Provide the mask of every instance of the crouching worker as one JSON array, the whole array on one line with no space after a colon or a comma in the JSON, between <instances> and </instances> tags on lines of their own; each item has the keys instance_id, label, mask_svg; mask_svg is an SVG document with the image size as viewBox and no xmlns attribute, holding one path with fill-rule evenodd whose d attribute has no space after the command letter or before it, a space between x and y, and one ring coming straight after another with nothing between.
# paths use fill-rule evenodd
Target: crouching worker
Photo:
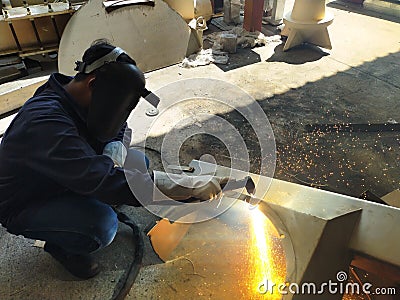
<instances>
[{"instance_id":1,"label":"crouching worker","mask_svg":"<svg viewBox=\"0 0 400 300\"><path fill-rule=\"evenodd\" d=\"M173 199L180 200L194 197L204 201L221 192L220 179L216 178L206 181L200 176L192 179L192 186L181 186L179 178L174 182L160 172L161 181L147 172L148 159L138 151L129 149L126 120L146 91L144 76L135 63L123 50L106 43L96 43L85 51L81 62L77 62L76 76L72 78L58 73L52 74L47 82L36 91L33 97L26 102L7 129L0 147L0 223L12 234L45 241L45 250L71 273L79 278L90 278L99 273L99 266L89 255L109 245L114 238L118 227L117 217L110 205L124 204L134 206L140 206L139 198L151 198L154 186ZM134 184L130 186L128 180Z\"/></svg>"}]
</instances>

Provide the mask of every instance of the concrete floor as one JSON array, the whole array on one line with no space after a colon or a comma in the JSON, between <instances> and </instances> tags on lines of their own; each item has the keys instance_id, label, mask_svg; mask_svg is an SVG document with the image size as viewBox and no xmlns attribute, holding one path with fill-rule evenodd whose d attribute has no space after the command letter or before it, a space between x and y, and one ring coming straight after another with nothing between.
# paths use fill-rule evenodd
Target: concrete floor
<instances>
[{"instance_id":1,"label":"concrete floor","mask_svg":"<svg viewBox=\"0 0 400 300\"><path fill-rule=\"evenodd\" d=\"M277 168L274 177L299 183L305 183L333 191L358 197L364 190L369 189L381 196L399 187L400 170L399 133L344 133L310 134L306 132L304 125L318 123L360 124L377 123L384 123L392 119L400 121L400 75L399 71L400 53L399 23L351 12L342 7L342 9L327 8L335 14L335 21L329 30L334 50L328 52L311 46L300 47L284 53L280 43L272 43L264 47L240 50L237 54L231 55L231 62L228 66L214 65L192 69L183 69L178 66L174 66L157 71L148 74L148 86L154 90L174 81L190 78L201 77L220 79L238 86L255 98L266 113L274 131L277 147ZM187 163L205 153L215 154L218 163L224 165L229 164L229 159L224 160L221 154L224 146L214 142L215 149L203 148L185 150L185 144L182 150L183 161ZM251 171L257 173L259 169L256 147L249 145L249 149L252 166ZM252 136L249 130L243 129L243 136L250 144ZM227 118L234 118L235 112L225 114ZM179 99L179 90L175 96Z\"/></svg>"},{"instance_id":2,"label":"concrete floor","mask_svg":"<svg viewBox=\"0 0 400 300\"><path fill-rule=\"evenodd\" d=\"M384 123L391 119L400 122L400 21L356 11L351 8L330 3L328 8L336 17L329 29L334 50L326 51L310 46L299 47L283 54L282 44L278 42L254 49L243 49L231 56L230 64L226 66L211 65L192 69L183 69L176 65L147 74L148 88L154 91L177 80L202 77L224 80L241 88L254 98L263 109L270 122L275 135L277 157L275 177L281 179L355 196L368 189L380 196L400 187L400 138L398 133L341 133L311 134L306 132L305 125L316 123ZM32 241L8 235L4 230L0 231L0 299L109 299L117 287L118 280L124 277L132 255L128 230L121 225L121 233L111 247L98 255L104 270L99 277L88 281L75 281L38 248L32 247ZM185 259L159 265L147 241L144 265L127 299L189 299L206 298L218 299L232 297L247 299L246 286L232 286L230 291L220 290L223 278L202 278L211 274L215 265L192 260L193 265ZM193 248L208 244L211 250L225 247L227 253L233 253L232 236L245 237L245 233L234 231L234 224L226 223L223 230L216 219L211 227L201 228L199 232L189 236L179 250L182 255L187 254L185 247ZM226 150L220 142L205 135L198 135L185 142L180 150L180 161L187 164L193 159L198 159L206 153L213 155L218 164L226 165L230 163ZM224 111L219 115L237 127L248 147L251 166L250 171L256 173L260 171L260 154L254 132L243 118L234 111ZM154 223L154 217L142 209L127 209L128 213L137 218L143 229ZM165 134L161 130L154 132L146 145L159 151ZM229 269L233 262L222 257L217 268L227 270L227 277L235 275L235 268ZM148 153L152 160L152 168L161 168L159 155L154 151ZM212 236L212 227L224 238ZM202 111L201 102L193 111ZM139 142L141 136L137 133L135 142ZM223 132L223 128L216 128L216 132ZM179 99L180 91L176 91L175 96Z\"/></svg>"}]
</instances>

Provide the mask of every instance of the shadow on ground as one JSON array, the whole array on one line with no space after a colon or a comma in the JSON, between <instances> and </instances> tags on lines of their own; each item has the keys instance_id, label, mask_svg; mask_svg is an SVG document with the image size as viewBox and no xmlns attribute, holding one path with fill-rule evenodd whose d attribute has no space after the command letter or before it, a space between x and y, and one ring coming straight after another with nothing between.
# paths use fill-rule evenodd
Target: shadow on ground
<instances>
[{"instance_id":1,"label":"shadow on ground","mask_svg":"<svg viewBox=\"0 0 400 300\"><path fill-rule=\"evenodd\" d=\"M278 94L266 99L257 99L269 120L275 135L277 152L276 178L357 197L364 191L368 189L381 196L400 187L400 132L371 133L353 132L336 132L330 133L314 132L310 133L306 131L306 124L359 124L399 122L400 104L398 100L400 81L400 77L398 73L400 52L397 52L353 68L288 91L282 94ZM231 161L228 151L221 141L207 134L198 134L187 139L179 149L181 164L189 164L192 159L199 159L205 153L212 155L218 164L230 167ZM224 114L218 115L232 124L241 135L247 147L250 159L250 172L259 173L262 159L257 136L249 123L236 110ZM149 138L147 145L160 151L164 136ZM204 113L201 109L201 103L197 103L196 113ZM205 128L211 125L203 124L192 125ZM207 121L214 125L216 116ZM219 134L223 136L224 128L218 128ZM191 128L180 128L181 133ZM304 48L297 51L310 51Z\"/></svg>"},{"instance_id":2,"label":"shadow on ground","mask_svg":"<svg viewBox=\"0 0 400 300\"><path fill-rule=\"evenodd\" d=\"M297 46L285 52L283 51L284 43L275 47L273 55L266 61L269 62L284 62L290 64L304 64L304 63L316 61L329 54L320 48L314 45L310 44L305 44Z\"/></svg>"},{"instance_id":3,"label":"shadow on ground","mask_svg":"<svg viewBox=\"0 0 400 300\"><path fill-rule=\"evenodd\" d=\"M341 1L340 0L338 1L333 1L327 4L328 7L332 7L333 8L342 10L367 16L385 20L393 22L400 23L400 18L393 16L377 12L370 10L364 8L362 4L353 3Z\"/></svg>"},{"instance_id":4,"label":"shadow on ground","mask_svg":"<svg viewBox=\"0 0 400 300\"><path fill-rule=\"evenodd\" d=\"M227 64L226 65L222 64L216 64L219 68L225 72L233 70L259 62L261 61L261 59L260 55L249 48L239 48L235 54L229 54L229 60Z\"/></svg>"}]
</instances>

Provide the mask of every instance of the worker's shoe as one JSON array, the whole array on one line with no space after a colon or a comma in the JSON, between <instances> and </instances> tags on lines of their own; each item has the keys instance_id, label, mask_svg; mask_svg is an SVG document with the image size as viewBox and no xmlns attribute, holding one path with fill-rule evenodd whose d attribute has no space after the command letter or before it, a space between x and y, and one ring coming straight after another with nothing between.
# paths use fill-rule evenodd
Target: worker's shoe
<instances>
[{"instance_id":1,"label":"worker's shoe","mask_svg":"<svg viewBox=\"0 0 400 300\"><path fill-rule=\"evenodd\" d=\"M47 252L55 259L59 262L73 275L79 278L86 279L92 278L97 275L100 271L98 264L88 255L80 255L67 253L66 251L59 247L53 244L46 242L44 249Z\"/></svg>"}]
</instances>

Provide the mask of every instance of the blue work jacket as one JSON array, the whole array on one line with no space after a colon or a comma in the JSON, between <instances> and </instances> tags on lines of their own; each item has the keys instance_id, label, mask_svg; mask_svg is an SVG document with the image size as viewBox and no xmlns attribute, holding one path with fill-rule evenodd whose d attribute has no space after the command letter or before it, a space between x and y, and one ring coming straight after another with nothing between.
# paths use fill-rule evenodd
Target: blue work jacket
<instances>
[{"instance_id":1,"label":"blue work jacket","mask_svg":"<svg viewBox=\"0 0 400 300\"><path fill-rule=\"evenodd\" d=\"M6 227L19 212L29 205L39 204L43 201L49 201L53 198L63 193L73 193L95 197L101 201L110 204L125 204L138 206L140 205L126 180L130 180L143 189L139 193L147 196L152 194L153 183L149 174L143 174L136 170L125 171L121 168L116 168L110 158L101 154L105 145L92 137L86 127L86 112L81 108L76 103L63 87L70 82L72 78L55 72L48 81L35 92L34 96L25 103L16 116L5 133L0 148L0 223ZM116 139L122 139L122 131Z\"/></svg>"}]
</instances>

